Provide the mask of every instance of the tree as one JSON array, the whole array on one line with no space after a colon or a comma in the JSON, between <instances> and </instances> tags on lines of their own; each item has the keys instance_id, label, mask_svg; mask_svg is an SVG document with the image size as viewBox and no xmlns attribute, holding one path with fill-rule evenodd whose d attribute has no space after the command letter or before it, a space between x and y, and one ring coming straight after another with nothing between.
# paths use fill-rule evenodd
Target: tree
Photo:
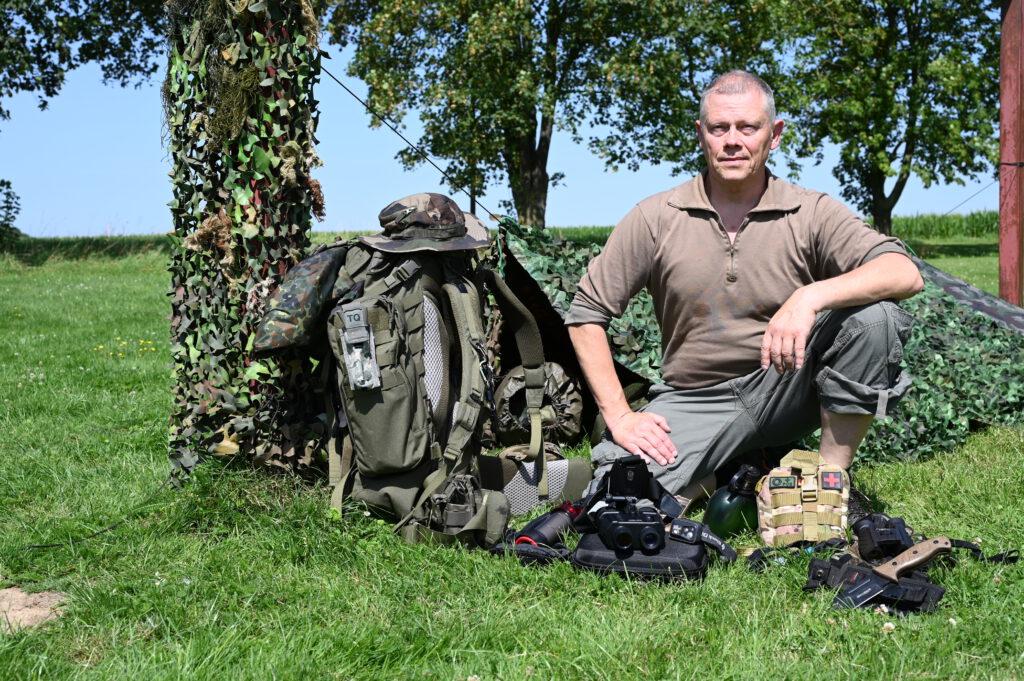
<instances>
[{"instance_id":1,"label":"tree","mask_svg":"<svg viewBox=\"0 0 1024 681\"><path fill-rule=\"evenodd\" d=\"M327 24L334 42L356 47L348 72L369 84L369 105L377 111L400 122L411 108L418 110L424 129L419 145L446 161L451 186L465 186L475 195L495 181L507 179L520 221L543 228L548 188L562 179L562 173L548 171L550 144L557 128L565 131L578 141L586 141L611 169L623 163L634 169L641 161L672 162L676 171L699 164L693 122L697 116L697 97L714 72L743 66L769 76L777 71L773 58L772 3L731 1L713 4L694 0L436 0L347 0L336 5ZM406 168L422 161L411 148L398 154Z\"/></svg>"},{"instance_id":2,"label":"tree","mask_svg":"<svg viewBox=\"0 0 1024 681\"><path fill-rule=\"evenodd\" d=\"M164 44L165 15L162 0L126 1L72 0L56 3L46 3L33 0L5 0L0 11L4 27L0 37L0 120L9 119L9 111L3 107L2 101L19 92L38 93L40 108L45 108L48 100L56 95L64 83L67 72L87 62L97 62L102 69L104 80L126 85L143 80L156 72L160 66L159 56Z\"/></svg>"},{"instance_id":3,"label":"tree","mask_svg":"<svg viewBox=\"0 0 1024 681\"><path fill-rule=\"evenodd\" d=\"M803 0L791 6L795 11L791 25L803 36L795 41L792 108L801 145L800 153L821 159L821 143L827 139L840 146L840 159L832 174L843 184L842 196L873 217L876 229L890 234L892 213L912 173L927 187L938 180L959 184L991 168L998 158L999 32L997 1L970 2L962 0Z\"/></svg>"},{"instance_id":4,"label":"tree","mask_svg":"<svg viewBox=\"0 0 1024 681\"><path fill-rule=\"evenodd\" d=\"M15 226L15 220L20 210L20 204L17 195L12 191L10 181L0 179L0 254L13 249L21 233Z\"/></svg>"},{"instance_id":5,"label":"tree","mask_svg":"<svg viewBox=\"0 0 1024 681\"><path fill-rule=\"evenodd\" d=\"M159 68L158 56L163 44L164 11L161 0L126 1L70 0L58 3L39 2L35 0L4 0L0 6L0 19L4 28L0 35L0 121L9 120L10 112L2 103L18 92L37 93L40 108L45 109L49 98L54 97L63 85L67 72L87 62L97 62L101 67L104 79L125 85L145 79ZM14 218L18 211L18 200L8 181L0 179L0 195L5 203L0 221L0 251L10 247L18 233L14 226Z\"/></svg>"}]
</instances>

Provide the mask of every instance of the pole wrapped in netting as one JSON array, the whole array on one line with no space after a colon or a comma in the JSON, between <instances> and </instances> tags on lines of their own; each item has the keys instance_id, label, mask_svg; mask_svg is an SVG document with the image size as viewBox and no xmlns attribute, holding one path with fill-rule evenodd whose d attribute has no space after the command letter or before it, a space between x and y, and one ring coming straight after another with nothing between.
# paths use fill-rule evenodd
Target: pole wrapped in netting
<instances>
[{"instance_id":1,"label":"pole wrapped in netting","mask_svg":"<svg viewBox=\"0 0 1024 681\"><path fill-rule=\"evenodd\" d=\"M287 468L302 469L315 465L313 443L322 436L322 427L307 415L319 410L295 397L313 394L302 387L311 381L311 367L296 354L257 359L251 352L251 339L269 294L308 246L311 215L323 216L322 193L309 171L320 163L314 148L317 117L313 88L320 74L319 24L307 0L288 1L210 0L167 0L169 20L168 70L163 92L173 169L173 254L171 260L171 330L174 382L169 451L175 473L187 475L205 455L239 455Z\"/></svg>"}]
</instances>

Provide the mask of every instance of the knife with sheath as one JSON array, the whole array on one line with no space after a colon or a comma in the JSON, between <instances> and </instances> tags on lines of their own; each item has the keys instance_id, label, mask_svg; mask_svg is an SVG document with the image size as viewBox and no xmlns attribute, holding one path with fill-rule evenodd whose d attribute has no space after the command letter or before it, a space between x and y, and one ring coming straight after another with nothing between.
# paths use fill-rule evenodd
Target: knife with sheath
<instances>
[{"instance_id":1,"label":"knife with sheath","mask_svg":"<svg viewBox=\"0 0 1024 681\"><path fill-rule=\"evenodd\" d=\"M833 602L834 608L853 608L862 606L881 593L891 584L898 583L899 575L906 570L923 564L940 554L949 553L952 548L951 539L941 536L918 543L894 558L872 569L871 573L850 583L838 593Z\"/></svg>"}]
</instances>

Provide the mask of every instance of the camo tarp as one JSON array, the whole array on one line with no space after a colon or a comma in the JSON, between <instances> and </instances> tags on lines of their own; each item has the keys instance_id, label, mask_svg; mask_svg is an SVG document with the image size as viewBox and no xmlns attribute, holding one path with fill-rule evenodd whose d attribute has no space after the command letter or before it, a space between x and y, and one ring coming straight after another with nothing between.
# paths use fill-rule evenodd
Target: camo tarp
<instances>
[{"instance_id":1,"label":"camo tarp","mask_svg":"<svg viewBox=\"0 0 1024 681\"><path fill-rule=\"evenodd\" d=\"M958 301L990 317L1004 326L1024 335L1024 309L1016 306L977 288L912 255L912 259L922 272L922 276L936 284Z\"/></svg>"}]
</instances>

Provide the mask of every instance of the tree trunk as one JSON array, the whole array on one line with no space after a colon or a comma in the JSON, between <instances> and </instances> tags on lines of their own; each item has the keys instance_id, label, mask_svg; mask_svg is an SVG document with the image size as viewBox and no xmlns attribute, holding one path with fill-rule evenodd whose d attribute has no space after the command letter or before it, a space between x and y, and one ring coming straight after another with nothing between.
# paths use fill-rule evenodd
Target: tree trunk
<instances>
[{"instance_id":1,"label":"tree trunk","mask_svg":"<svg viewBox=\"0 0 1024 681\"><path fill-rule=\"evenodd\" d=\"M881 233L887 235L891 235L892 231L892 223L891 208L883 207L873 208L872 213L875 229Z\"/></svg>"},{"instance_id":2,"label":"tree trunk","mask_svg":"<svg viewBox=\"0 0 1024 681\"><path fill-rule=\"evenodd\" d=\"M527 133L512 141L514 153L506 152L505 157L507 172L519 223L541 229L545 228L546 202L550 178L546 168L553 129L553 119L549 117L542 117L538 136L536 126Z\"/></svg>"},{"instance_id":3,"label":"tree trunk","mask_svg":"<svg viewBox=\"0 0 1024 681\"><path fill-rule=\"evenodd\" d=\"M175 377L169 451L175 474L187 475L205 454L242 455L292 468L311 464L306 445L317 434L300 424L308 407L294 397L310 379L309 368L296 356L262 360L251 355L250 341L270 293L309 243L311 212L322 211L319 187L308 171L319 163L312 145L316 118L311 89L319 73L318 23L306 0L256 3L226 3L221 1L167 0L170 29L169 64L164 96L174 169L172 211L175 248L171 258L171 335Z\"/></svg>"},{"instance_id":4,"label":"tree trunk","mask_svg":"<svg viewBox=\"0 0 1024 681\"><path fill-rule=\"evenodd\" d=\"M892 193L886 196L885 187L886 176L876 168L871 168L864 181L864 185L870 193L870 211L874 224L874 228L882 234L891 235L892 231L892 211L906 183L906 177L900 176Z\"/></svg>"}]
</instances>

